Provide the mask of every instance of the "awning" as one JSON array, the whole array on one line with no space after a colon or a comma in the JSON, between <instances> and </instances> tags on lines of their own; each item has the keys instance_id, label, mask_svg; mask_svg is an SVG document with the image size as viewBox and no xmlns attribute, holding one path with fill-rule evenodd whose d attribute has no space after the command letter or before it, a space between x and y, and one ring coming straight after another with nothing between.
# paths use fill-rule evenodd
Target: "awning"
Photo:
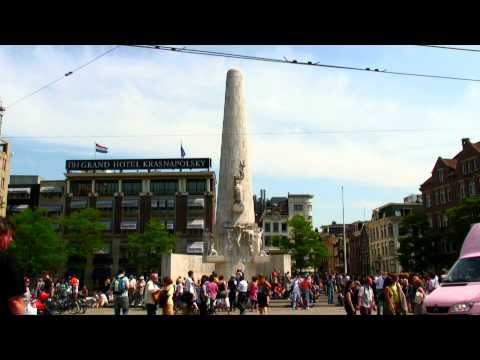
<instances>
[{"instance_id":1,"label":"awning","mask_svg":"<svg viewBox=\"0 0 480 360\"><path fill-rule=\"evenodd\" d=\"M188 201L188 206L191 207L196 207L203 208L204 206L204 198L189 198Z\"/></svg>"},{"instance_id":2,"label":"awning","mask_svg":"<svg viewBox=\"0 0 480 360\"><path fill-rule=\"evenodd\" d=\"M137 208L138 206L138 200L136 199L126 199L122 201L122 207L128 207Z\"/></svg>"},{"instance_id":3,"label":"awning","mask_svg":"<svg viewBox=\"0 0 480 360\"><path fill-rule=\"evenodd\" d=\"M30 194L31 192L31 188L8 188L8 192L11 193L26 193Z\"/></svg>"},{"instance_id":4,"label":"awning","mask_svg":"<svg viewBox=\"0 0 480 360\"><path fill-rule=\"evenodd\" d=\"M63 193L63 188L58 187L46 186L44 187L40 187L40 192L43 193Z\"/></svg>"},{"instance_id":5,"label":"awning","mask_svg":"<svg viewBox=\"0 0 480 360\"><path fill-rule=\"evenodd\" d=\"M186 251L187 253L192 254L203 254L203 242L199 241L201 242L194 242L188 245Z\"/></svg>"},{"instance_id":6,"label":"awning","mask_svg":"<svg viewBox=\"0 0 480 360\"><path fill-rule=\"evenodd\" d=\"M42 208L46 210L48 211L46 212L62 212L63 208L63 206L61 205L42 205L44 206L39 206Z\"/></svg>"},{"instance_id":7,"label":"awning","mask_svg":"<svg viewBox=\"0 0 480 360\"><path fill-rule=\"evenodd\" d=\"M123 230L136 230L137 228L137 221L122 221L121 224L120 228Z\"/></svg>"},{"instance_id":8,"label":"awning","mask_svg":"<svg viewBox=\"0 0 480 360\"><path fill-rule=\"evenodd\" d=\"M97 200L96 203L96 208L112 208L113 206L113 201L111 200Z\"/></svg>"},{"instance_id":9,"label":"awning","mask_svg":"<svg viewBox=\"0 0 480 360\"><path fill-rule=\"evenodd\" d=\"M88 207L87 206L87 200L74 200L76 201L71 201L70 207L73 209L84 208Z\"/></svg>"},{"instance_id":10,"label":"awning","mask_svg":"<svg viewBox=\"0 0 480 360\"><path fill-rule=\"evenodd\" d=\"M195 219L193 220L189 220L187 224L187 229L204 229L204 220L202 219Z\"/></svg>"},{"instance_id":11,"label":"awning","mask_svg":"<svg viewBox=\"0 0 480 360\"><path fill-rule=\"evenodd\" d=\"M23 204L21 205L13 205L10 207L10 211L15 212L21 212L29 208L29 205Z\"/></svg>"}]
</instances>

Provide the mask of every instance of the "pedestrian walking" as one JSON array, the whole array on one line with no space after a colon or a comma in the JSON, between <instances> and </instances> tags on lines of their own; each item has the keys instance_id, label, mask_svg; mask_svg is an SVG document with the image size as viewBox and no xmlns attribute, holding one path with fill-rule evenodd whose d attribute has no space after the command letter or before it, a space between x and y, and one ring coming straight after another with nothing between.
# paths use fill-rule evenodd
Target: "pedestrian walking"
<instances>
[{"instance_id":1,"label":"pedestrian walking","mask_svg":"<svg viewBox=\"0 0 480 360\"><path fill-rule=\"evenodd\" d=\"M361 315L371 315L372 311L375 307L374 293L372 288L373 280L369 275L365 280L363 285L359 288L358 293L358 306Z\"/></svg>"},{"instance_id":2,"label":"pedestrian walking","mask_svg":"<svg viewBox=\"0 0 480 360\"><path fill-rule=\"evenodd\" d=\"M378 272L378 275L375 280L375 289L377 301L377 315L383 315L383 310L385 306L385 297L384 286L385 277L383 272Z\"/></svg>"},{"instance_id":3,"label":"pedestrian walking","mask_svg":"<svg viewBox=\"0 0 480 360\"><path fill-rule=\"evenodd\" d=\"M417 277L414 279L415 293L415 297L413 303L413 311L414 315L421 315L424 313L423 308L423 303L425 299L426 295L426 293L423 287L423 283L421 279Z\"/></svg>"},{"instance_id":4,"label":"pedestrian walking","mask_svg":"<svg viewBox=\"0 0 480 360\"><path fill-rule=\"evenodd\" d=\"M228 294L230 306L230 310L232 311L234 310L236 305L237 289L237 282L235 276L232 275L229 281L228 282Z\"/></svg>"},{"instance_id":5,"label":"pedestrian walking","mask_svg":"<svg viewBox=\"0 0 480 360\"><path fill-rule=\"evenodd\" d=\"M135 277L132 275L130 275L129 280L128 296L129 300L129 304L130 306L134 306L134 302L135 298L134 297L136 290L136 286L137 282Z\"/></svg>"},{"instance_id":6,"label":"pedestrian walking","mask_svg":"<svg viewBox=\"0 0 480 360\"><path fill-rule=\"evenodd\" d=\"M271 294L272 290L272 285L266 280L265 276L260 274L258 277L258 290L257 297L259 314L262 315L267 315L267 312Z\"/></svg>"},{"instance_id":7,"label":"pedestrian walking","mask_svg":"<svg viewBox=\"0 0 480 360\"><path fill-rule=\"evenodd\" d=\"M326 281L326 285L327 301L328 304L334 304L334 296L335 286L334 281L332 275L328 275L328 277Z\"/></svg>"},{"instance_id":8,"label":"pedestrian walking","mask_svg":"<svg viewBox=\"0 0 480 360\"><path fill-rule=\"evenodd\" d=\"M310 276L306 276L302 281L300 284L301 292L302 296L303 306L305 310L309 310L311 291L312 285Z\"/></svg>"},{"instance_id":9,"label":"pedestrian walking","mask_svg":"<svg viewBox=\"0 0 480 360\"><path fill-rule=\"evenodd\" d=\"M300 280L298 276L296 276L293 281L292 288L291 300L292 302L292 310L296 310L297 309L297 305L300 304L301 300Z\"/></svg>"},{"instance_id":10,"label":"pedestrian walking","mask_svg":"<svg viewBox=\"0 0 480 360\"><path fill-rule=\"evenodd\" d=\"M114 297L114 315L127 315L129 310L128 295L128 279L125 275L125 271L121 270L118 274L112 285L112 289ZM71 279L73 280L75 276Z\"/></svg>"},{"instance_id":11,"label":"pedestrian walking","mask_svg":"<svg viewBox=\"0 0 480 360\"><path fill-rule=\"evenodd\" d=\"M252 312L257 310L258 298L258 290L257 277L253 276L251 282L249 286L248 294L250 303L250 309Z\"/></svg>"},{"instance_id":12,"label":"pedestrian walking","mask_svg":"<svg viewBox=\"0 0 480 360\"><path fill-rule=\"evenodd\" d=\"M227 311L228 314L230 314L230 305L228 295L228 285L223 275L220 275L219 278L218 284L217 304L223 311Z\"/></svg>"},{"instance_id":13,"label":"pedestrian walking","mask_svg":"<svg viewBox=\"0 0 480 360\"><path fill-rule=\"evenodd\" d=\"M352 280L348 280L345 285L344 296L344 307L346 311L348 316L351 316L356 315L356 310L352 300L353 293L352 288L353 282Z\"/></svg>"},{"instance_id":14,"label":"pedestrian walking","mask_svg":"<svg viewBox=\"0 0 480 360\"><path fill-rule=\"evenodd\" d=\"M248 299L247 294L248 288L248 284L246 280L244 278L242 274L240 278L240 280L237 287L238 293L238 307L240 311L240 315L243 315L245 311L247 305Z\"/></svg>"},{"instance_id":15,"label":"pedestrian walking","mask_svg":"<svg viewBox=\"0 0 480 360\"><path fill-rule=\"evenodd\" d=\"M208 279L206 275L203 275L201 278L199 288L199 295L197 299L197 302L199 310L201 316L205 316L209 314L207 310L208 304L207 287Z\"/></svg>"},{"instance_id":16,"label":"pedestrian walking","mask_svg":"<svg viewBox=\"0 0 480 360\"><path fill-rule=\"evenodd\" d=\"M157 305L157 304L154 297L160 289L159 290L158 283L158 274L156 273L152 273L149 280L146 284L144 301L145 307L146 305L147 316L152 316L156 315Z\"/></svg>"},{"instance_id":17,"label":"pedestrian walking","mask_svg":"<svg viewBox=\"0 0 480 360\"><path fill-rule=\"evenodd\" d=\"M165 303L162 310L162 315L174 315L173 305L174 306L173 300L174 290L173 281L170 277L166 277L164 280L165 294L166 298Z\"/></svg>"},{"instance_id":18,"label":"pedestrian walking","mask_svg":"<svg viewBox=\"0 0 480 360\"><path fill-rule=\"evenodd\" d=\"M5 315L25 315L25 307L24 296L25 290L23 282L22 275L18 272L16 258L10 253L6 253L12 242L15 231L15 227L5 218L0 218L0 273L2 277L2 281L0 281L0 316Z\"/></svg>"}]
</instances>

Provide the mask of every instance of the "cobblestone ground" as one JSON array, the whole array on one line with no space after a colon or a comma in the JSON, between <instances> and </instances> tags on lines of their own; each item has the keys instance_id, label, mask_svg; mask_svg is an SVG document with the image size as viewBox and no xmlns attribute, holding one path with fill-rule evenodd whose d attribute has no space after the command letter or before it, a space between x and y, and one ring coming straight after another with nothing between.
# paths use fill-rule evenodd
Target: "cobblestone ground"
<instances>
[{"instance_id":1,"label":"cobblestone ground","mask_svg":"<svg viewBox=\"0 0 480 360\"><path fill-rule=\"evenodd\" d=\"M271 301L268 311L268 315L345 315L345 311L343 307L327 304L327 299L322 295L318 301L312 305L312 307L308 310L301 309L293 310L289 307L289 302L286 300L275 300ZM113 315L113 308L109 307L108 308L98 309L89 309L86 314L89 315ZM146 311L140 308L131 308L129 311L129 315L145 315ZM257 313L247 310L244 315L257 315ZM230 315L239 315L239 311L237 310ZM219 314L223 315L227 313L221 312ZM160 310L157 314L161 314Z\"/></svg>"}]
</instances>

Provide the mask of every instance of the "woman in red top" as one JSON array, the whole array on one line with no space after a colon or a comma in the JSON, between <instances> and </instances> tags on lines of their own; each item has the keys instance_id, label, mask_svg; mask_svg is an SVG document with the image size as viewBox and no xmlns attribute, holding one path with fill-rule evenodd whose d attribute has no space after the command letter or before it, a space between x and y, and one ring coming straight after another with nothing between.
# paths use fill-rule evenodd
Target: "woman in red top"
<instances>
[{"instance_id":1,"label":"woman in red top","mask_svg":"<svg viewBox=\"0 0 480 360\"><path fill-rule=\"evenodd\" d=\"M248 292L249 294L250 305L250 309L252 312L257 309L257 300L258 290L257 277L253 276L252 278L252 282L250 283Z\"/></svg>"}]
</instances>

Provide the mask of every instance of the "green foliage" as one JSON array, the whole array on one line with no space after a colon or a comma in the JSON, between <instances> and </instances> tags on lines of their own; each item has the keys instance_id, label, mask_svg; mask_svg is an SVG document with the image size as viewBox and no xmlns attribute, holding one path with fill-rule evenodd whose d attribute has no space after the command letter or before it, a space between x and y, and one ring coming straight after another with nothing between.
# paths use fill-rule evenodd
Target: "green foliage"
<instances>
[{"instance_id":1,"label":"green foliage","mask_svg":"<svg viewBox=\"0 0 480 360\"><path fill-rule=\"evenodd\" d=\"M472 224L480 222L480 197L470 197L463 200L462 203L455 207L447 210L447 215L449 224L448 235L449 241L453 242L454 248L460 251L461 247L466 236L469 231Z\"/></svg>"},{"instance_id":2,"label":"green foliage","mask_svg":"<svg viewBox=\"0 0 480 360\"><path fill-rule=\"evenodd\" d=\"M67 241L67 252L70 257L85 259L100 250L104 249L104 243L102 237L102 231L105 230L105 225L99 222L99 214L98 209L90 208L80 210L76 211L63 219L64 231L64 236Z\"/></svg>"},{"instance_id":3,"label":"green foliage","mask_svg":"<svg viewBox=\"0 0 480 360\"><path fill-rule=\"evenodd\" d=\"M26 274L34 277L44 271L48 271L54 273L61 270L67 260L67 256L63 240L58 235L53 229L53 224L45 209L26 209L26 210L13 216L12 220L16 227L16 233L12 244L11 251L15 254L19 268Z\"/></svg>"},{"instance_id":4,"label":"green foliage","mask_svg":"<svg viewBox=\"0 0 480 360\"><path fill-rule=\"evenodd\" d=\"M413 214L403 218L401 224L401 231L405 232L405 236L399 239L400 246L398 252L398 258L401 265L406 271L418 272L433 269L438 262L438 253L437 246L439 237L433 233L426 216L422 214Z\"/></svg>"},{"instance_id":5,"label":"green foliage","mask_svg":"<svg viewBox=\"0 0 480 360\"><path fill-rule=\"evenodd\" d=\"M280 240L280 247L285 250L290 251L295 262L295 267L299 270L312 266L315 267L319 266L321 262L328 254L325 244L319 233L314 230L312 224L300 215L295 215L288 223L291 233L291 240L285 238Z\"/></svg>"},{"instance_id":6,"label":"green foliage","mask_svg":"<svg viewBox=\"0 0 480 360\"><path fill-rule=\"evenodd\" d=\"M145 231L142 233L135 233L128 236L128 252L129 262L136 265L140 270L159 270L161 262L162 255L170 252L175 249L176 240L175 235L169 233L164 225L152 218L145 226Z\"/></svg>"}]
</instances>

